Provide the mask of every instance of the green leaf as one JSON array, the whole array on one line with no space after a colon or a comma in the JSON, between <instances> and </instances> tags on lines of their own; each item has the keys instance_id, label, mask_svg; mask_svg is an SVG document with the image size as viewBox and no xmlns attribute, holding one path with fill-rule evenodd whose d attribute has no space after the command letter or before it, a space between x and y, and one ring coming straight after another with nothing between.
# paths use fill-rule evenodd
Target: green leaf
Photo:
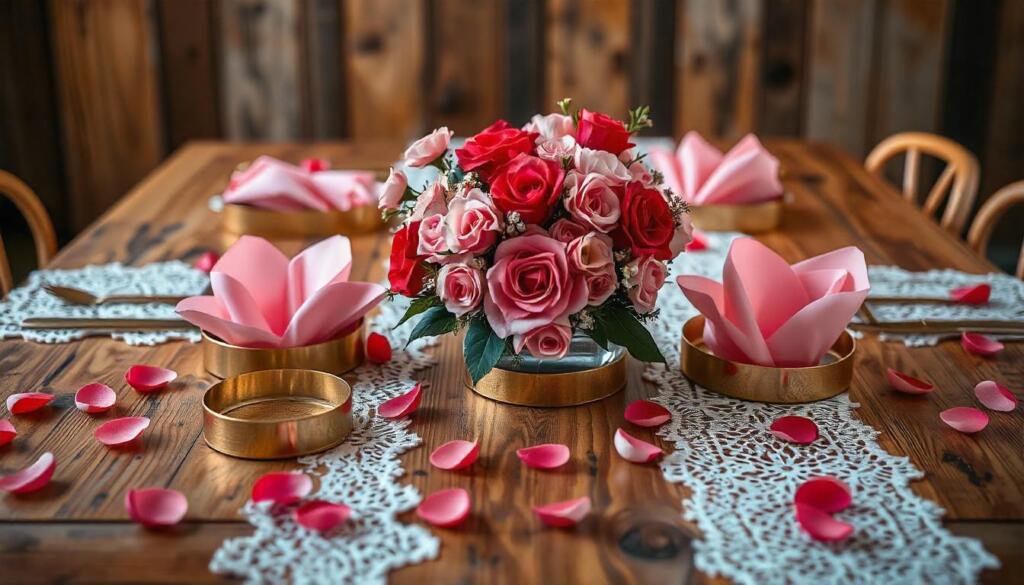
<instances>
[{"instance_id":1,"label":"green leaf","mask_svg":"<svg viewBox=\"0 0 1024 585\"><path fill-rule=\"evenodd\" d=\"M414 340L423 337L441 335L452 331L457 328L458 322L457 318L443 307L430 307L424 314L411 333L406 346Z\"/></svg>"},{"instance_id":2,"label":"green leaf","mask_svg":"<svg viewBox=\"0 0 1024 585\"><path fill-rule=\"evenodd\" d=\"M464 357L467 368L474 384L490 371L501 357L505 349L505 340L497 336L491 328L486 318L480 317L471 321L467 331L464 343Z\"/></svg>"},{"instance_id":3,"label":"green leaf","mask_svg":"<svg viewBox=\"0 0 1024 585\"><path fill-rule=\"evenodd\" d=\"M607 333L601 323L595 323L593 329L585 330L585 333L599 345L602 349L607 350L609 341Z\"/></svg>"},{"instance_id":4,"label":"green leaf","mask_svg":"<svg viewBox=\"0 0 1024 585\"><path fill-rule=\"evenodd\" d=\"M665 363L665 359L649 331L637 319L631 312L622 307L610 306L605 308L602 314L604 328L609 340L626 348L633 357L641 361Z\"/></svg>"},{"instance_id":5,"label":"green leaf","mask_svg":"<svg viewBox=\"0 0 1024 585\"><path fill-rule=\"evenodd\" d=\"M396 328L401 325L414 316L422 313L432 307L440 305L441 303L440 299L434 295L426 297L422 297L414 299L405 313L398 323L393 327Z\"/></svg>"}]
</instances>

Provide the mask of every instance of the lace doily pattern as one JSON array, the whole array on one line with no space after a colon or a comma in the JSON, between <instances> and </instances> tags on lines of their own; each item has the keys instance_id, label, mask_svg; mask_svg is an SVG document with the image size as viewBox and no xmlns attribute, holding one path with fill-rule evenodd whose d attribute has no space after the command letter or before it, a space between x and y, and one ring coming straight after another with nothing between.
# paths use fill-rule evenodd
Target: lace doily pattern
<instances>
[{"instance_id":1,"label":"lace doily pattern","mask_svg":"<svg viewBox=\"0 0 1024 585\"><path fill-rule=\"evenodd\" d=\"M146 304L120 304L93 306L71 305L45 292L42 287L47 284L60 285L83 289L97 295L130 294L185 296L201 294L208 285L208 275L180 261L168 261L133 267L116 263L88 266L77 269L37 270L30 275L26 284L12 291L5 301L0 302L0 339L18 337L38 343L64 343L86 337L94 332L79 329L41 330L24 329L19 325L24 319L35 317L166 319L176 318L173 305L156 303ZM198 328L161 331L111 332L110 337L132 345L153 345L173 340L200 341Z\"/></svg>"}]
</instances>

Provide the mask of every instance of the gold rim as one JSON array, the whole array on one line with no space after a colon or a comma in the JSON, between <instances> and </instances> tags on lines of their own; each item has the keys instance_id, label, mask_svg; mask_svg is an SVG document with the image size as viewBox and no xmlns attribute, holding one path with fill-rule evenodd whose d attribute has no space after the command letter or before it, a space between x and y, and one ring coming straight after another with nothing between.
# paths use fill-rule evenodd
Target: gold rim
<instances>
[{"instance_id":1,"label":"gold rim","mask_svg":"<svg viewBox=\"0 0 1024 585\"><path fill-rule=\"evenodd\" d=\"M513 405L537 407L558 407L579 405L597 401L615 394L626 385L626 357L624 353L614 361L596 368L574 372L552 373L528 373L494 368L474 386L467 373L464 383L474 392L489 399Z\"/></svg>"},{"instance_id":2,"label":"gold rim","mask_svg":"<svg viewBox=\"0 0 1024 585\"><path fill-rule=\"evenodd\" d=\"M767 202L745 205L715 205L695 206L691 207L692 220L695 227L707 231L740 231L746 233L755 233L773 230L781 223L783 207L783 198L778 198Z\"/></svg>"},{"instance_id":3,"label":"gold rim","mask_svg":"<svg viewBox=\"0 0 1024 585\"><path fill-rule=\"evenodd\" d=\"M282 369L302 369L315 370L337 375L344 374L362 364L364 360L363 323L360 323L353 331L335 339L313 345L288 348L248 348L229 344L203 330L202 335L202 347L205 369L219 379L255 371Z\"/></svg>"},{"instance_id":4,"label":"gold rim","mask_svg":"<svg viewBox=\"0 0 1024 585\"><path fill-rule=\"evenodd\" d=\"M324 237L334 235L358 235L377 231L385 227L379 211L374 205L357 206L348 211L274 211L241 204L225 204L222 213L224 228L230 233L254 235L269 238L295 238Z\"/></svg>"}]
</instances>

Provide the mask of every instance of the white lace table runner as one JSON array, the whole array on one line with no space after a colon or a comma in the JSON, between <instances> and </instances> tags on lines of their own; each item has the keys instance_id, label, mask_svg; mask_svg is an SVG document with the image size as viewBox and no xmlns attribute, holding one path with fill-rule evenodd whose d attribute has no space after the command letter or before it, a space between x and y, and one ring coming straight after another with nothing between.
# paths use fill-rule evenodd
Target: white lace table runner
<instances>
[{"instance_id":1,"label":"white lace table runner","mask_svg":"<svg viewBox=\"0 0 1024 585\"><path fill-rule=\"evenodd\" d=\"M942 508L914 494L908 483L924 476L907 458L890 455L876 443L877 431L857 420L847 394L808 405L768 405L726 398L690 383L678 370L680 325L697 313L675 285L673 276L658 299L662 314L653 329L670 366L649 365L644 377L660 387L656 399L672 412L672 420L658 432L676 448L660 465L667 480L687 484L693 495L683 502L685 518L695 521L703 536L694 545L696 566L705 573L724 576L739 584L908 583L974 583L982 569L999 565L977 540L955 536L941 525ZM828 474L844 479L854 491L854 505L838 517L855 525L855 533L847 542L834 546L813 541L795 523L791 503L796 486L809 477ZM718 280L730 240L739 234L709 234L711 247L708 251L684 254L674 262L674 274L701 274ZM810 446L798 446L775 440L767 429L773 420L788 414L804 415L816 421L822 436Z\"/></svg>"},{"instance_id":2,"label":"white lace table runner","mask_svg":"<svg viewBox=\"0 0 1024 585\"><path fill-rule=\"evenodd\" d=\"M64 343L83 338L96 332L78 329L40 330L24 329L19 325L24 319L35 317L166 319L176 318L173 305L156 303L144 304L118 304L94 306L71 305L45 292L42 288L46 283L83 289L97 295L126 294L165 295L180 296L201 294L208 285L208 275L180 261L170 261L149 264L141 267L124 266L119 263L86 266L78 269L55 269L33 271L24 286L12 290L7 299L0 302L0 339L16 337L39 343ZM173 340L200 341L198 328L161 331L113 332L109 336L131 345L153 345Z\"/></svg>"}]
</instances>

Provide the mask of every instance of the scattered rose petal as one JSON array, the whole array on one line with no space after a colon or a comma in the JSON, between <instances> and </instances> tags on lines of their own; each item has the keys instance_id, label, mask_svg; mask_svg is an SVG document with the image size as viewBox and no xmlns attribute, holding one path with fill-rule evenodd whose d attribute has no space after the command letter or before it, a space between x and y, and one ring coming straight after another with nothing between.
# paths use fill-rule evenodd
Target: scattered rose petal
<instances>
[{"instance_id":1,"label":"scattered rose petal","mask_svg":"<svg viewBox=\"0 0 1024 585\"><path fill-rule=\"evenodd\" d=\"M106 385L101 383L90 383L80 388L75 395L75 404L78 409L87 413L98 413L107 411L115 404L117 396L113 389Z\"/></svg>"},{"instance_id":2,"label":"scattered rose petal","mask_svg":"<svg viewBox=\"0 0 1024 585\"><path fill-rule=\"evenodd\" d=\"M7 398L6 403L7 407L11 414L22 414L32 412L45 406L54 400L55 396L51 394L34 392L28 393L19 393L13 394Z\"/></svg>"},{"instance_id":3,"label":"scattered rose petal","mask_svg":"<svg viewBox=\"0 0 1024 585\"><path fill-rule=\"evenodd\" d=\"M694 230L692 233L692 240L686 244L685 249L688 252L694 252L707 250L709 248L709 244L706 235L698 230Z\"/></svg>"},{"instance_id":4,"label":"scattered rose petal","mask_svg":"<svg viewBox=\"0 0 1024 585\"><path fill-rule=\"evenodd\" d=\"M379 333L373 332L369 334L366 344L367 357L370 362L376 364L382 364L390 362L392 358L392 347L387 337Z\"/></svg>"},{"instance_id":5,"label":"scattered rose petal","mask_svg":"<svg viewBox=\"0 0 1024 585\"><path fill-rule=\"evenodd\" d=\"M188 501L182 492L173 489L159 488L130 489L125 496L125 508L130 518L134 521L148 527L165 527L175 525L183 519L188 509Z\"/></svg>"},{"instance_id":6,"label":"scattered rose petal","mask_svg":"<svg viewBox=\"0 0 1024 585\"><path fill-rule=\"evenodd\" d=\"M831 542L846 540L853 532L853 526L849 524L835 519L827 513L813 506L800 504L795 504L795 513L797 522L811 537L818 541Z\"/></svg>"},{"instance_id":7,"label":"scattered rose petal","mask_svg":"<svg viewBox=\"0 0 1024 585\"><path fill-rule=\"evenodd\" d=\"M425 498L417 509L417 515L422 519L430 524L440 527L453 527L462 523L468 516L470 509L470 500L469 493L463 488L451 488L437 491Z\"/></svg>"},{"instance_id":8,"label":"scattered rose petal","mask_svg":"<svg viewBox=\"0 0 1024 585\"><path fill-rule=\"evenodd\" d=\"M993 381L983 381L976 385L974 391L977 398L983 405L992 410L1004 412L1009 412L1016 409L1018 401L1015 395L1007 388Z\"/></svg>"},{"instance_id":9,"label":"scattered rose petal","mask_svg":"<svg viewBox=\"0 0 1024 585\"><path fill-rule=\"evenodd\" d=\"M662 455L662 450L656 446L652 444L634 437L625 432L622 428L618 428L614 437L614 445L620 456L628 461L636 463L642 463L654 461Z\"/></svg>"},{"instance_id":10,"label":"scattered rose petal","mask_svg":"<svg viewBox=\"0 0 1024 585\"><path fill-rule=\"evenodd\" d=\"M806 417L793 415L795 416L783 416L773 422L770 427L771 433L777 437L783 440L798 444L809 444L818 438L818 427L814 421Z\"/></svg>"},{"instance_id":11,"label":"scattered rose petal","mask_svg":"<svg viewBox=\"0 0 1024 585\"><path fill-rule=\"evenodd\" d=\"M984 283L980 284L954 288L949 293L950 299L962 304L977 305L988 303L991 293L991 288L989 284Z\"/></svg>"},{"instance_id":12,"label":"scattered rose petal","mask_svg":"<svg viewBox=\"0 0 1024 585\"><path fill-rule=\"evenodd\" d=\"M635 400L626 407L624 414L625 421L644 427L654 427L662 425L671 418L670 412L663 406L654 402L643 400Z\"/></svg>"},{"instance_id":13,"label":"scattered rose petal","mask_svg":"<svg viewBox=\"0 0 1024 585\"><path fill-rule=\"evenodd\" d=\"M43 488L48 484L55 470L56 461L52 453L46 451L33 464L15 473L0 477L0 491L5 492L19 494L32 492Z\"/></svg>"},{"instance_id":14,"label":"scattered rose petal","mask_svg":"<svg viewBox=\"0 0 1024 585\"><path fill-rule=\"evenodd\" d=\"M851 490L845 483L835 477L827 476L819 476L804 481L797 489L794 496L794 504L810 506L830 514L840 511L850 506L852 502Z\"/></svg>"},{"instance_id":15,"label":"scattered rose petal","mask_svg":"<svg viewBox=\"0 0 1024 585\"><path fill-rule=\"evenodd\" d=\"M299 166L308 172L313 173L331 169L330 168L330 163L326 159L318 158L306 158L300 161Z\"/></svg>"},{"instance_id":16,"label":"scattered rose petal","mask_svg":"<svg viewBox=\"0 0 1024 585\"><path fill-rule=\"evenodd\" d=\"M149 425L151 420L147 417L123 417L108 421L97 427L94 433L95 438L101 443L108 446L115 446L127 444L138 438Z\"/></svg>"},{"instance_id":17,"label":"scattered rose petal","mask_svg":"<svg viewBox=\"0 0 1024 585\"><path fill-rule=\"evenodd\" d=\"M384 402L379 405L377 409L378 415L384 418L394 419L405 417L416 411L421 401L421 383L416 383L411 390Z\"/></svg>"},{"instance_id":18,"label":"scattered rose petal","mask_svg":"<svg viewBox=\"0 0 1024 585\"><path fill-rule=\"evenodd\" d=\"M252 498L253 502L271 501L278 505L286 505L294 503L302 499L312 491L313 483L311 477L302 472L270 472L257 479L252 490Z\"/></svg>"},{"instance_id":19,"label":"scattered rose petal","mask_svg":"<svg viewBox=\"0 0 1024 585\"><path fill-rule=\"evenodd\" d=\"M969 407L955 407L942 411L939 415L942 421L951 427L963 433L974 433L980 431L986 427L989 421L989 416L977 408Z\"/></svg>"},{"instance_id":20,"label":"scattered rose petal","mask_svg":"<svg viewBox=\"0 0 1024 585\"><path fill-rule=\"evenodd\" d=\"M347 521L352 511L347 505L318 500L313 500L303 504L294 511L294 517L297 523L307 529L319 532L328 532Z\"/></svg>"},{"instance_id":21,"label":"scattered rose petal","mask_svg":"<svg viewBox=\"0 0 1024 585\"><path fill-rule=\"evenodd\" d=\"M176 379L177 373L172 370L155 366L141 365L134 365L129 368L125 375L126 382L139 392L146 393L155 391L163 388Z\"/></svg>"},{"instance_id":22,"label":"scattered rose petal","mask_svg":"<svg viewBox=\"0 0 1024 585\"><path fill-rule=\"evenodd\" d=\"M931 393L934 389L934 385L932 384L891 368L887 368L886 374L889 384L893 389L903 393L917 395Z\"/></svg>"},{"instance_id":23,"label":"scattered rose petal","mask_svg":"<svg viewBox=\"0 0 1024 585\"><path fill-rule=\"evenodd\" d=\"M5 419L0 419L0 447L9 444L14 439L17 434L17 431L11 422Z\"/></svg>"},{"instance_id":24,"label":"scattered rose petal","mask_svg":"<svg viewBox=\"0 0 1024 585\"><path fill-rule=\"evenodd\" d=\"M220 256L216 252L208 251L200 255L194 264L195 268L203 272L210 273Z\"/></svg>"},{"instance_id":25,"label":"scattered rose petal","mask_svg":"<svg viewBox=\"0 0 1024 585\"><path fill-rule=\"evenodd\" d=\"M961 338L961 346L969 353L986 357L993 356L1003 350L1004 346L1001 342L991 337L977 333L963 332Z\"/></svg>"},{"instance_id":26,"label":"scattered rose petal","mask_svg":"<svg viewBox=\"0 0 1024 585\"><path fill-rule=\"evenodd\" d=\"M471 465L476 461L479 453L479 444L475 441L454 440L441 445L432 452L429 458L430 463L439 469L448 470L462 469Z\"/></svg>"},{"instance_id":27,"label":"scattered rose petal","mask_svg":"<svg viewBox=\"0 0 1024 585\"><path fill-rule=\"evenodd\" d=\"M533 510L544 524L554 527L570 527L579 523L591 510L591 501L589 497L580 498L533 507Z\"/></svg>"},{"instance_id":28,"label":"scattered rose petal","mask_svg":"<svg viewBox=\"0 0 1024 585\"><path fill-rule=\"evenodd\" d=\"M553 469L561 466L568 462L570 458L570 449L564 444L549 443L518 449L516 453L519 459L528 467L542 469Z\"/></svg>"}]
</instances>

